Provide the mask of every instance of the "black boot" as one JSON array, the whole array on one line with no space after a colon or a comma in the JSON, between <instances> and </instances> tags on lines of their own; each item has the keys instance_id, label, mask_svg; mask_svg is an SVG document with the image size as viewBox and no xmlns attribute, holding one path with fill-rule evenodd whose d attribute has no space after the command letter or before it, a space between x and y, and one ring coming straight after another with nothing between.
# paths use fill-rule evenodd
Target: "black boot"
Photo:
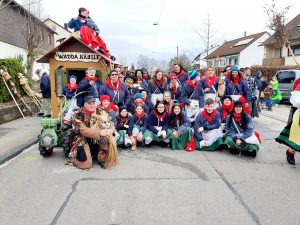
<instances>
[{"instance_id":1,"label":"black boot","mask_svg":"<svg viewBox=\"0 0 300 225\"><path fill-rule=\"evenodd\" d=\"M229 152L232 154L237 155L240 153L240 150L232 148L229 148Z\"/></svg>"},{"instance_id":2,"label":"black boot","mask_svg":"<svg viewBox=\"0 0 300 225\"><path fill-rule=\"evenodd\" d=\"M292 165L295 165L295 161L294 154L291 154L288 149L286 152L287 160L287 162Z\"/></svg>"}]
</instances>

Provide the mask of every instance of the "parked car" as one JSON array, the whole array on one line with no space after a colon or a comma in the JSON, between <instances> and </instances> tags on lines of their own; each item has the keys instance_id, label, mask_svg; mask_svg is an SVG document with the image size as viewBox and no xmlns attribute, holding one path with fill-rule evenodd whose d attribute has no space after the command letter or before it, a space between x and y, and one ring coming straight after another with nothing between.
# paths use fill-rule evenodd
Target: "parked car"
<instances>
[{"instance_id":1,"label":"parked car","mask_svg":"<svg viewBox=\"0 0 300 225\"><path fill-rule=\"evenodd\" d=\"M276 74L277 79L279 83L279 89L281 93L282 97L282 100L289 100L294 83L299 77L300 79L300 70L298 69L292 69L290 70L279 70Z\"/></svg>"}]
</instances>

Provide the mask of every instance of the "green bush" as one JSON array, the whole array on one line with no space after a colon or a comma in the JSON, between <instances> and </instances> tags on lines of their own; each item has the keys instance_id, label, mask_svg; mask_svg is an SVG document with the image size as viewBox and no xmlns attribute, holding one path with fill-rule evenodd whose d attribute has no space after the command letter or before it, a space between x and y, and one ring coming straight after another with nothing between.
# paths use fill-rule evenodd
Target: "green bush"
<instances>
[{"instance_id":1,"label":"green bush","mask_svg":"<svg viewBox=\"0 0 300 225\"><path fill-rule=\"evenodd\" d=\"M4 65L6 67L8 72L12 78L11 79L11 80L15 85L17 89L21 95L25 95L25 92L24 92L22 87L19 82L18 75L18 73L22 73L27 79L28 77L26 73L20 62L20 60L11 58L6 58L8 59L0 59L0 69L4 69L3 68ZM2 103L7 102L12 100L11 96L5 84L4 83L2 76L0 74L0 103ZM31 84L31 79L28 79L29 83L30 86Z\"/></svg>"}]
</instances>

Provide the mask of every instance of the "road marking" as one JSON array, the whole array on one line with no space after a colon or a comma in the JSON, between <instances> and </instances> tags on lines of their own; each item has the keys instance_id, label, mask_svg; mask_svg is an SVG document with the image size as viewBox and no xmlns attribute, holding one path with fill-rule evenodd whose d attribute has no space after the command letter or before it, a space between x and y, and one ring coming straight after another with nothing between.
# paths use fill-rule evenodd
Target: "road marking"
<instances>
[{"instance_id":1,"label":"road marking","mask_svg":"<svg viewBox=\"0 0 300 225\"><path fill-rule=\"evenodd\" d=\"M35 144L33 145L28 148L24 150L19 154L16 156L12 158L0 165L0 169L5 167L10 164L10 163L16 159L20 156L30 151L34 148L36 148L37 144Z\"/></svg>"}]
</instances>

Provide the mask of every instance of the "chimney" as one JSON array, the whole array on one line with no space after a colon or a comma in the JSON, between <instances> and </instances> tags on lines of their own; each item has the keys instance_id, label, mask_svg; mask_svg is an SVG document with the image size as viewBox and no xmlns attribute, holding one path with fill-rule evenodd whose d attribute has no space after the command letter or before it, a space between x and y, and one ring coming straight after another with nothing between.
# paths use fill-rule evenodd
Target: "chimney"
<instances>
[{"instance_id":1,"label":"chimney","mask_svg":"<svg viewBox=\"0 0 300 225\"><path fill-rule=\"evenodd\" d=\"M64 23L64 27L67 31L68 29L68 24L66 23Z\"/></svg>"},{"instance_id":2,"label":"chimney","mask_svg":"<svg viewBox=\"0 0 300 225\"><path fill-rule=\"evenodd\" d=\"M210 47L212 50L213 46L213 45L211 45Z\"/></svg>"},{"instance_id":3,"label":"chimney","mask_svg":"<svg viewBox=\"0 0 300 225\"><path fill-rule=\"evenodd\" d=\"M245 30L244 35L245 38L247 36L247 32Z\"/></svg>"}]
</instances>

